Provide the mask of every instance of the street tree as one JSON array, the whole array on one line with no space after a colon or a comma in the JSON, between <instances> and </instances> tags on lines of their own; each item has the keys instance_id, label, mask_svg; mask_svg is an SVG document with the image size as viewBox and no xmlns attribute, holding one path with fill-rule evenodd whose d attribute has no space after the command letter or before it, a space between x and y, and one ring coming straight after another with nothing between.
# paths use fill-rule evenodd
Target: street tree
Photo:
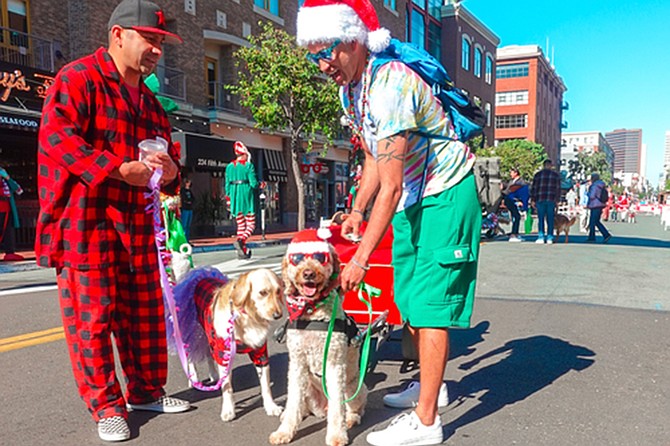
<instances>
[{"instance_id":1,"label":"street tree","mask_svg":"<svg viewBox=\"0 0 670 446\"><path fill-rule=\"evenodd\" d=\"M588 179L591 173L598 173L600 177L605 183L610 184L612 183L611 167L604 152L586 152L582 151L577 154L577 160L569 164L569 171L572 178L581 181Z\"/></svg>"},{"instance_id":2,"label":"street tree","mask_svg":"<svg viewBox=\"0 0 670 446\"><path fill-rule=\"evenodd\" d=\"M239 69L237 84L226 86L230 91L241 96L240 104L248 109L256 123L256 127L288 134L288 150L290 154L290 167L297 187L298 207L298 230L305 228L305 209L304 176L301 167L302 155L311 151L316 140L324 143L324 151L330 145L341 126L339 119L342 113L340 109L337 86L322 76L317 66L306 59L306 50L297 46L294 37L268 23L261 23L261 34L248 36L251 46L239 48L235 53L236 64Z\"/></svg>"},{"instance_id":3,"label":"street tree","mask_svg":"<svg viewBox=\"0 0 670 446\"><path fill-rule=\"evenodd\" d=\"M521 177L527 180L532 179L534 175L541 167L543 162L547 157L546 151L542 145L530 141L519 139L501 142L497 147L486 147L477 151L476 154L480 157L488 157L495 156L500 157L500 163L501 175L505 180L509 180L509 172L511 168L515 168L519 170Z\"/></svg>"}]
</instances>

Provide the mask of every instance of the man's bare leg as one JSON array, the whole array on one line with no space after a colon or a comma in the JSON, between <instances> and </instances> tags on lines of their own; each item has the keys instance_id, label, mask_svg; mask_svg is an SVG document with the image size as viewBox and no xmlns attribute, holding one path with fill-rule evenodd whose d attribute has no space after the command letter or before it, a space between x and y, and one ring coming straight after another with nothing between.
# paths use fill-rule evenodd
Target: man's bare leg
<instances>
[{"instance_id":1,"label":"man's bare leg","mask_svg":"<svg viewBox=\"0 0 670 446\"><path fill-rule=\"evenodd\" d=\"M437 413L437 401L440 388L442 383L449 351L449 337L447 328L409 328L419 355L420 369L420 391L418 404L415 411L422 423L429 426L434 424Z\"/></svg>"}]
</instances>

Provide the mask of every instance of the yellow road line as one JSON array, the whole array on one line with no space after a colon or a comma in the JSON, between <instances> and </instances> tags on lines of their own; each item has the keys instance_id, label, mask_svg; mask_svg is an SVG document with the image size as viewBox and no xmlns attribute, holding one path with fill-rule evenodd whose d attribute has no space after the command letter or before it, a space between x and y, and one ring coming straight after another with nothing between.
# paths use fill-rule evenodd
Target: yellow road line
<instances>
[{"instance_id":1,"label":"yellow road line","mask_svg":"<svg viewBox=\"0 0 670 446\"><path fill-rule=\"evenodd\" d=\"M55 328L29 333L8 338L0 339L0 352L4 352L26 347L56 341L64 338L63 327L55 327Z\"/></svg>"}]
</instances>

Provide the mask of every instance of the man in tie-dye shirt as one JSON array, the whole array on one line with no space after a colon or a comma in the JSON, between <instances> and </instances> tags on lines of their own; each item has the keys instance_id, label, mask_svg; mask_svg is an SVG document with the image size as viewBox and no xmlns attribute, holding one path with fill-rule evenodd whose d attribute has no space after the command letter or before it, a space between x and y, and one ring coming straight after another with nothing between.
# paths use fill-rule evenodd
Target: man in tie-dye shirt
<instances>
[{"instance_id":1,"label":"man in tie-dye shirt","mask_svg":"<svg viewBox=\"0 0 670 446\"><path fill-rule=\"evenodd\" d=\"M373 445L420 445L438 444L443 441L442 426L437 410L448 402L443 381L449 345L448 327L469 327L475 288L481 224L481 214L473 172L474 156L466 145L459 141L448 116L426 82L416 73L398 60L384 64L371 76L372 66L375 56L389 46L390 38L388 31L380 27L373 7L368 0L306 0L298 13L297 42L307 47L309 59L318 64L319 69L339 85L342 104L352 129L360 137L366 158L362 177L354 208L342 228L343 234L358 234L366 208L374 201L366 231L354 256L341 273L342 291L352 290L362 282L369 267L368 260L391 223L393 227L394 298L404 320L408 325L418 352L421 366L420 383L412 383L404 392L385 396L384 403L393 407L416 408L409 415L403 414L386 429L368 434L367 441Z\"/></svg>"}]
</instances>

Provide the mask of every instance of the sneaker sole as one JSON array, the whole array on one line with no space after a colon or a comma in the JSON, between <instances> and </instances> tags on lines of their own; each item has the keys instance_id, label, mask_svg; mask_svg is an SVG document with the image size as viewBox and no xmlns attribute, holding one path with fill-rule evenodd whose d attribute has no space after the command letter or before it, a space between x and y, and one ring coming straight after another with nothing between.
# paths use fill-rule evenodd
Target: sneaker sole
<instances>
[{"instance_id":1,"label":"sneaker sole","mask_svg":"<svg viewBox=\"0 0 670 446\"><path fill-rule=\"evenodd\" d=\"M120 442L129 440L131 436L130 433L126 434L107 434L98 432L99 436L99 437L102 441L111 442Z\"/></svg>"},{"instance_id":2,"label":"sneaker sole","mask_svg":"<svg viewBox=\"0 0 670 446\"><path fill-rule=\"evenodd\" d=\"M148 411L160 413L180 413L188 411L190 408L190 406L186 407L175 407L151 405L147 404L148 405L127 404L127 409L129 410Z\"/></svg>"}]
</instances>

